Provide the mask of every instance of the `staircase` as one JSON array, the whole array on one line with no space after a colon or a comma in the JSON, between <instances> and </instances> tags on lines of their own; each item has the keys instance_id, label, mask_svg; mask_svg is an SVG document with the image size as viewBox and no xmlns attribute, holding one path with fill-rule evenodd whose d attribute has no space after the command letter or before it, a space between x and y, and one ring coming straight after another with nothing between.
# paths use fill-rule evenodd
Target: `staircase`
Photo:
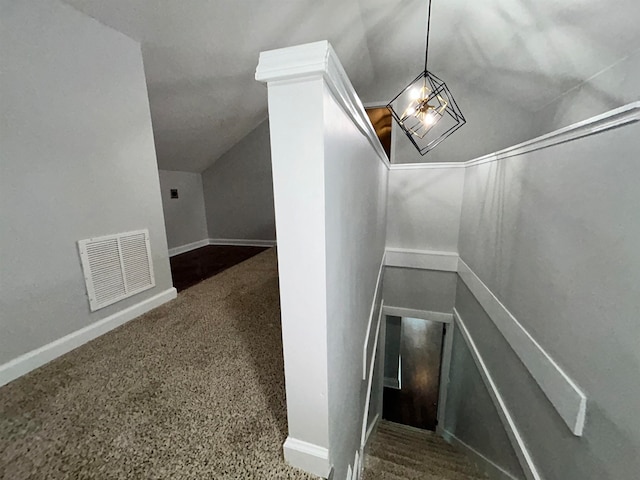
<instances>
[{"instance_id":1,"label":"staircase","mask_svg":"<svg viewBox=\"0 0 640 480\"><path fill-rule=\"evenodd\" d=\"M363 480L465 480L488 479L485 475L479 472L465 455L454 448L433 432L413 428L382 420L379 425L377 431L371 442L365 464Z\"/></svg>"}]
</instances>

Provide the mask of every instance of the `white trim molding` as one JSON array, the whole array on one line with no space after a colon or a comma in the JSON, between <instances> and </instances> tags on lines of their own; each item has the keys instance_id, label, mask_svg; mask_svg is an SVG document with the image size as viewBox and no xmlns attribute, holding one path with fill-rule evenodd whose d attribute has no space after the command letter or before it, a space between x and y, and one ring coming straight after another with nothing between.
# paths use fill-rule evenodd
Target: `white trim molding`
<instances>
[{"instance_id":1,"label":"white trim molding","mask_svg":"<svg viewBox=\"0 0 640 480\"><path fill-rule=\"evenodd\" d=\"M378 425L380 419L380 415L381 414L377 413L374 418L370 425L368 427L365 436L363 447L366 447L372 434Z\"/></svg>"},{"instance_id":2,"label":"white trim molding","mask_svg":"<svg viewBox=\"0 0 640 480\"><path fill-rule=\"evenodd\" d=\"M206 246L210 244L209 240L210 239L206 238L201 240L187 244L176 247L171 248L167 251L169 252L169 257L171 257L184 253Z\"/></svg>"},{"instance_id":3,"label":"white trim molding","mask_svg":"<svg viewBox=\"0 0 640 480\"><path fill-rule=\"evenodd\" d=\"M640 121L640 101L636 101L585 120L504 149L463 162L444 162L397 164L390 164L390 170L434 169L441 168L466 168L513 157L604 132L619 127Z\"/></svg>"},{"instance_id":4,"label":"white trim molding","mask_svg":"<svg viewBox=\"0 0 640 480\"><path fill-rule=\"evenodd\" d=\"M479 351L464 322L454 307L454 317L456 325L467 345L474 361L480 373L481 377L496 408L498 414L516 454L527 479L528 480L543 480L538 472L536 467L523 439L519 432L515 423Z\"/></svg>"},{"instance_id":5,"label":"white trim molding","mask_svg":"<svg viewBox=\"0 0 640 480\"><path fill-rule=\"evenodd\" d=\"M374 369L375 365L375 361L377 354L379 337L382 320L382 314L384 307L384 302L381 306L379 315L377 325L371 358L370 365L369 366L367 388L364 411L363 414L360 451L363 451L367 441L368 419L368 412L369 414Z\"/></svg>"},{"instance_id":6,"label":"white trim molding","mask_svg":"<svg viewBox=\"0 0 640 480\"><path fill-rule=\"evenodd\" d=\"M506 340L531 374L575 436L582 436L585 421L587 397L575 383L499 300L461 258L459 264L459 275Z\"/></svg>"},{"instance_id":7,"label":"white trim molding","mask_svg":"<svg viewBox=\"0 0 640 480\"><path fill-rule=\"evenodd\" d=\"M385 265L386 251L382 257L376 282L374 294L370 311L368 323L363 346L363 352L362 356L363 360L362 380L366 380L368 369L368 351L372 333L374 315L379 299L382 294L381 282L383 275ZM377 321L378 323L376 329L379 333L380 322L384 307L383 301L380 301L380 309Z\"/></svg>"},{"instance_id":8,"label":"white trim molding","mask_svg":"<svg viewBox=\"0 0 640 480\"><path fill-rule=\"evenodd\" d=\"M557 130L488 155L465 162L466 167L475 166L524 154L582 138L600 133L632 123L638 122L640 118L640 102L634 102Z\"/></svg>"},{"instance_id":9,"label":"white trim molding","mask_svg":"<svg viewBox=\"0 0 640 480\"><path fill-rule=\"evenodd\" d=\"M379 160L389 169L390 164L387 156L356 92L350 81L333 48L327 40L274 50L261 52L255 75L257 81L266 83L279 82L286 82L303 78L321 76L338 103L375 150Z\"/></svg>"},{"instance_id":10,"label":"white trim molding","mask_svg":"<svg viewBox=\"0 0 640 480\"><path fill-rule=\"evenodd\" d=\"M422 310L384 305L383 313L386 315L399 317L416 318L442 323L453 323L453 315L449 313L432 311Z\"/></svg>"},{"instance_id":11,"label":"white trim molding","mask_svg":"<svg viewBox=\"0 0 640 480\"><path fill-rule=\"evenodd\" d=\"M457 447L461 450L465 451L472 461L493 480L520 480L508 472L478 451L466 443L461 440L452 433L446 430L441 430L440 434L447 442Z\"/></svg>"},{"instance_id":12,"label":"white trim molding","mask_svg":"<svg viewBox=\"0 0 640 480\"><path fill-rule=\"evenodd\" d=\"M277 245L277 241L275 240L244 239L224 239L216 238L218 239L208 238L208 245L215 245L238 246L244 246L267 247L272 247Z\"/></svg>"},{"instance_id":13,"label":"white trim molding","mask_svg":"<svg viewBox=\"0 0 640 480\"><path fill-rule=\"evenodd\" d=\"M50 343L22 355L0 366L0 387L38 368L96 338L177 297L177 290L172 287L149 298L78 330Z\"/></svg>"},{"instance_id":14,"label":"white trim molding","mask_svg":"<svg viewBox=\"0 0 640 480\"><path fill-rule=\"evenodd\" d=\"M386 266L447 271L456 271L533 377L573 434L577 436L582 436L586 416L587 398L582 390L532 336L470 268L456 253L412 250L389 248L386 251ZM389 315L411 317L450 323L452 318L445 313L424 311L386 305L384 314ZM455 269L451 267L454 260L456 265Z\"/></svg>"},{"instance_id":15,"label":"white trim molding","mask_svg":"<svg viewBox=\"0 0 640 480\"><path fill-rule=\"evenodd\" d=\"M430 163L394 163L390 165L390 170L415 170L436 169L467 168L467 162L432 162Z\"/></svg>"},{"instance_id":16,"label":"white trim molding","mask_svg":"<svg viewBox=\"0 0 640 480\"><path fill-rule=\"evenodd\" d=\"M329 449L288 436L283 445L284 456L287 463L295 467L303 469L305 471L324 478L327 478L331 470L328 450Z\"/></svg>"},{"instance_id":17,"label":"white trim molding","mask_svg":"<svg viewBox=\"0 0 640 480\"><path fill-rule=\"evenodd\" d=\"M386 266L391 267L400 267L453 272L457 272L459 256L457 252L417 250L398 248L386 248Z\"/></svg>"},{"instance_id":18,"label":"white trim molding","mask_svg":"<svg viewBox=\"0 0 640 480\"><path fill-rule=\"evenodd\" d=\"M442 349L442 358L440 374L440 383L437 414L437 421L436 432L442 435L442 430L446 423L446 409L448 394L448 388L450 381L450 370L453 347L453 340L455 329L455 323L452 316L452 323L446 324L442 327L445 329L444 343Z\"/></svg>"}]
</instances>

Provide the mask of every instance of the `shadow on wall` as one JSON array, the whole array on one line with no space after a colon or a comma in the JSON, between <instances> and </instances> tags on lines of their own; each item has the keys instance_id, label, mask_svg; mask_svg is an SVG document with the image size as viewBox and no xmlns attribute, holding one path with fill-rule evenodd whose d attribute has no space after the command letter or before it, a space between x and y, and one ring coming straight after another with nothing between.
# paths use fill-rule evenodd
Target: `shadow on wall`
<instances>
[{"instance_id":1,"label":"shadow on wall","mask_svg":"<svg viewBox=\"0 0 640 480\"><path fill-rule=\"evenodd\" d=\"M281 437L281 443L285 441L287 434L287 408L286 404L282 332L279 315L272 314L279 311L279 294L275 247L269 252L262 253L263 258L254 258L253 271L260 274L260 281L237 286L237 294L227 297L227 306L231 312L229 318L233 319L236 328L243 342L243 346L250 354L253 365L253 373L257 376L259 384L268 402L268 407L277 424ZM258 323L261 328L255 328Z\"/></svg>"}]
</instances>

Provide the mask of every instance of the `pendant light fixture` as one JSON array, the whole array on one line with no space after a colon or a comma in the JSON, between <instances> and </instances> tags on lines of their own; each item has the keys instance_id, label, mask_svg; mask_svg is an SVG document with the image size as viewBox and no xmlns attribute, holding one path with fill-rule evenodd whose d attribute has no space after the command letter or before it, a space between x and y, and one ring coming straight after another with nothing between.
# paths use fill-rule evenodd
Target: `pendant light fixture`
<instances>
[{"instance_id":1,"label":"pendant light fixture","mask_svg":"<svg viewBox=\"0 0 640 480\"><path fill-rule=\"evenodd\" d=\"M387 105L393 117L421 155L425 155L455 131L467 122L466 121L447 86L443 81L427 69L431 8L431 0L428 1L426 40L424 70Z\"/></svg>"}]
</instances>

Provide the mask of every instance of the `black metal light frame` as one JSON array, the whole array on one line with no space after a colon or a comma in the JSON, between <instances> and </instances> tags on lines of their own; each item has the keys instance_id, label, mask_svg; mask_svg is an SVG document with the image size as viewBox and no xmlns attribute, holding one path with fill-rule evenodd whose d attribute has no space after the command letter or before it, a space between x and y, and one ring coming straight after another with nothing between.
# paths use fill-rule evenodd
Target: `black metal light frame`
<instances>
[{"instance_id":1,"label":"black metal light frame","mask_svg":"<svg viewBox=\"0 0 640 480\"><path fill-rule=\"evenodd\" d=\"M424 70L397 95L391 100L387 106L395 120L406 135L421 155L425 155L467 122L445 82L427 69L431 7L431 0L429 0L428 8ZM414 103L421 101L420 105L427 106L433 119L429 126L420 125L426 130L424 134L420 134L410 123L417 124L418 112L407 114L408 109L398 110L396 102L413 98L408 93L414 91L424 91L425 87L429 91L428 96L417 100L413 100ZM447 125L440 132L430 135L437 123L441 123L444 119ZM409 107L410 103L402 106Z\"/></svg>"}]
</instances>

